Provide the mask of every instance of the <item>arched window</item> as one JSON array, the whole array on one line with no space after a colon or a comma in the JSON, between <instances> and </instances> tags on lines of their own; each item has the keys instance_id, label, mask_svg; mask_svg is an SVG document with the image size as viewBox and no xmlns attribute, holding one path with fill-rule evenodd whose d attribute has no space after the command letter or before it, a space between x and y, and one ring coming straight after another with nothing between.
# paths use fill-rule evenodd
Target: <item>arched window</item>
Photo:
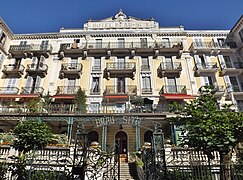
<instances>
[{"instance_id":1,"label":"arched window","mask_svg":"<svg viewBox=\"0 0 243 180\"><path fill-rule=\"evenodd\" d=\"M146 131L144 134L144 142L148 142L152 143L153 136L153 132L149 130L150 131Z\"/></svg>"},{"instance_id":2,"label":"arched window","mask_svg":"<svg viewBox=\"0 0 243 180\"><path fill-rule=\"evenodd\" d=\"M91 144L89 143L96 141L94 142L98 142L99 136L97 132L95 131L91 131L89 132L88 132L87 136L88 140L88 144Z\"/></svg>"}]
</instances>

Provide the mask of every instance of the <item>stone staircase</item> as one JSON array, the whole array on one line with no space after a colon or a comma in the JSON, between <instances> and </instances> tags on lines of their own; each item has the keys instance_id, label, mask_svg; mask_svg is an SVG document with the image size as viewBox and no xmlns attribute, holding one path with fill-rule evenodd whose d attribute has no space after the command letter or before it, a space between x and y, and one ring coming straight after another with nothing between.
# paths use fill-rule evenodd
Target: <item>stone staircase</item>
<instances>
[{"instance_id":1,"label":"stone staircase","mask_svg":"<svg viewBox=\"0 0 243 180\"><path fill-rule=\"evenodd\" d=\"M121 162L120 165L120 180L139 180L137 174L136 164L134 163L127 163Z\"/></svg>"}]
</instances>

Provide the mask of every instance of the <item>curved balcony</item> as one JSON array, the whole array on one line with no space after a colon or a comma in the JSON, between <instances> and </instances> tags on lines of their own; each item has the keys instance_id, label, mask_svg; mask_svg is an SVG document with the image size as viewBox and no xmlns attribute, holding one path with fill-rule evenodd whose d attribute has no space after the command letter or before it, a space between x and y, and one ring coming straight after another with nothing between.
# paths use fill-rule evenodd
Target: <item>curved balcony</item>
<instances>
[{"instance_id":1,"label":"curved balcony","mask_svg":"<svg viewBox=\"0 0 243 180\"><path fill-rule=\"evenodd\" d=\"M44 88L40 87L35 87L31 86L33 87L22 87L21 90L21 94L37 94L42 96L44 91Z\"/></svg>"},{"instance_id":2,"label":"curved balcony","mask_svg":"<svg viewBox=\"0 0 243 180\"><path fill-rule=\"evenodd\" d=\"M53 48L52 47L50 44L46 45L38 44L31 44L27 45L11 45L9 49L9 53L13 56L11 57L20 57L18 58L25 57L30 57L37 56L35 57L44 56L45 58L49 57L49 55L52 51Z\"/></svg>"},{"instance_id":3,"label":"curved balcony","mask_svg":"<svg viewBox=\"0 0 243 180\"><path fill-rule=\"evenodd\" d=\"M133 79L136 71L136 63L130 63L126 62L122 63L114 62L109 62L111 63L106 63L106 67L104 71L104 74L105 78L109 79L109 78L126 77L131 77L129 78Z\"/></svg>"},{"instance_id":4,"label":"curved balcony","mask_svg":"<svg viewBox=\"0 0 243 180\"><path fill-rule=\"evenodd\" d=\"M46 64L38 64L40 65L36 64L28 64L27 67L26 72L30 75L38 75L43 78L44 77L47 75L48 67L48 65Z\"/></svg>"},{"instance_id":5,"label":"curved balcony","mask_svg":"<svg viewBox=\"0 0 243 180\"><path fill-rule=\"evenodd\" d=\"M81 63L63 63L61 67L60 74L60 78L80 78L81 72L82 74L82 69L83 67Z\"/></svg>"},{"instance_id":6,"label":"curved balcony","mask_svg":"<svg viewBox=\"0 0 243 180\"><path fill-rule=\"evenodd\" d=\"M192 69L195 71L195 75L197 76L211 74L215 74L218 70L218 68L217 63L208 63L204 64L196 64L196 66Z\"/></svg>"},{"instance_id":7,"label":"curved balcony","mask_svg":"<svg viewBox=\"0 0 243 180\"><path fill-rule=\"evenodd\" d=\"M229 46L225 43L221 44L223 43L219 43L211 41L209 42L192 42L192 43L189 49L191 51L195 54L203 54L205 53L218 54L219 52L224 53L228 52L229 53L233 52L234 50L229 47L231 46Z\"/></svg>"},{"instance_id":8,"label":"curved balcony","mask_svg":"<svg viewBox=\"0 0 243 180\"><path fill-rule=\"evenodd\" d=\"M10 77L14 78L18 78L22 76L24 72L24 66L22 65L16 66L15 64L11 64L9 65L4 65L2 72L7 76Z\"/></svg>"},{"instance_id":9,"label":"curved balcony","mask_svg":"<svg viewBox=\"0 0 243 180\"><path fill-rule=\"evenodd\" d=\"M80 86L59 86L58 85L56 94L59 95L73 95L77 93L81 88Z\"/></svg>"},{"instance_id":10,"label":"curved balcony","mask_svg":"<svg viewBox=\"0 0 243 180\"><path fill-rule=\"evenodd\" d=\"M136 95L137 93L137 86L135 85L128 85L123 87L113 86L106 86L106 88L104 92L104 96L111 95Z\"/></svg>"},{"instance_id":11,"label":"curved balcony","mask_svg":"<svg viewBox=\"0 0 243 180\"><path fill-rule=\"evenodd\" d=\"M181 63L179 62L169 63L163 62L165 63L161 63L157 70L158 76L159 77L161 78L164 77L168 76L179 77L181 73L182 69Z\"/></svg>"}]
</instances>

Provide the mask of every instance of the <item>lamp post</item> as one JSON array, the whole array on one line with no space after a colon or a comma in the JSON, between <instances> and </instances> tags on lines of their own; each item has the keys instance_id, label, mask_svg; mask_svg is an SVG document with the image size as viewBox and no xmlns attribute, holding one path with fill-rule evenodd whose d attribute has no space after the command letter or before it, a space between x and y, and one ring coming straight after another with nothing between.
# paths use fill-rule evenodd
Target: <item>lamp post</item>
<instances>
[{"instance_id":1,"label":"lamp post","mask_svg":"<svg viewBox=\"0 0 243 180\"><path fill-rule=\"evenodd\" d=\"M79 124L77 127L77 130L75 136L75 143L73 159L72 175L72 179L74 179L74 176L76 175L81 179L79 180L83 180L85 179L85 175L87 162L87 146L86 148L87 140L87 135L85 132L84 126L83 124ZM82 154L78 154L80 153L79 149L81 149Z\"/></svg>"}]
</instances>

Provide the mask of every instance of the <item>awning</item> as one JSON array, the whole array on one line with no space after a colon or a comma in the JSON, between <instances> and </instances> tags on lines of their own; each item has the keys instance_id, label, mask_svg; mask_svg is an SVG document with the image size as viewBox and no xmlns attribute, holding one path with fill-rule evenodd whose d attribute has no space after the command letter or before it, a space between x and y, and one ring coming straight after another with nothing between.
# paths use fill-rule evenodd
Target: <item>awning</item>
<instances>
[{"instance_id":1,"label":"awning","mask_svg":"<svg viewBox=\"0 0 243 180\"><path fill-rule=\"evenodd\" d=\"M172 100L176 100L191 99L195 99L195 97L191 95L183 94L162 94L161 97L162 95L165 99Z\"/></svg>"},{"instance_id":2,"label":"awning","mask_svg":"<svg viewBox=\"0 0 243 180\"><path fill-rule=\"evenodd\" d=\"M52 98L59 99L73 99L76 97L73 95L55 95L53 96L52 97Z\"/></svg>"},{"instance_id":3,"label":"awning","mask_svg":"<svg viewBox=\"0 0 243 180\"><path fill-rule=\"evenodd\" d=\"M129 97L126 95L106 95L108 96L104 96L104 98L111 99L126 99Z\"/></svg>"},{"instance_id":4,"label":"awning","mask_svg":"<svg viewBox=\"0 0 243 180\"><path fill-rule=\"evenodd\" d=\"M0 94L0 98L32 98L39 97L39 94Z\"/></svg>"}]
</instances>

